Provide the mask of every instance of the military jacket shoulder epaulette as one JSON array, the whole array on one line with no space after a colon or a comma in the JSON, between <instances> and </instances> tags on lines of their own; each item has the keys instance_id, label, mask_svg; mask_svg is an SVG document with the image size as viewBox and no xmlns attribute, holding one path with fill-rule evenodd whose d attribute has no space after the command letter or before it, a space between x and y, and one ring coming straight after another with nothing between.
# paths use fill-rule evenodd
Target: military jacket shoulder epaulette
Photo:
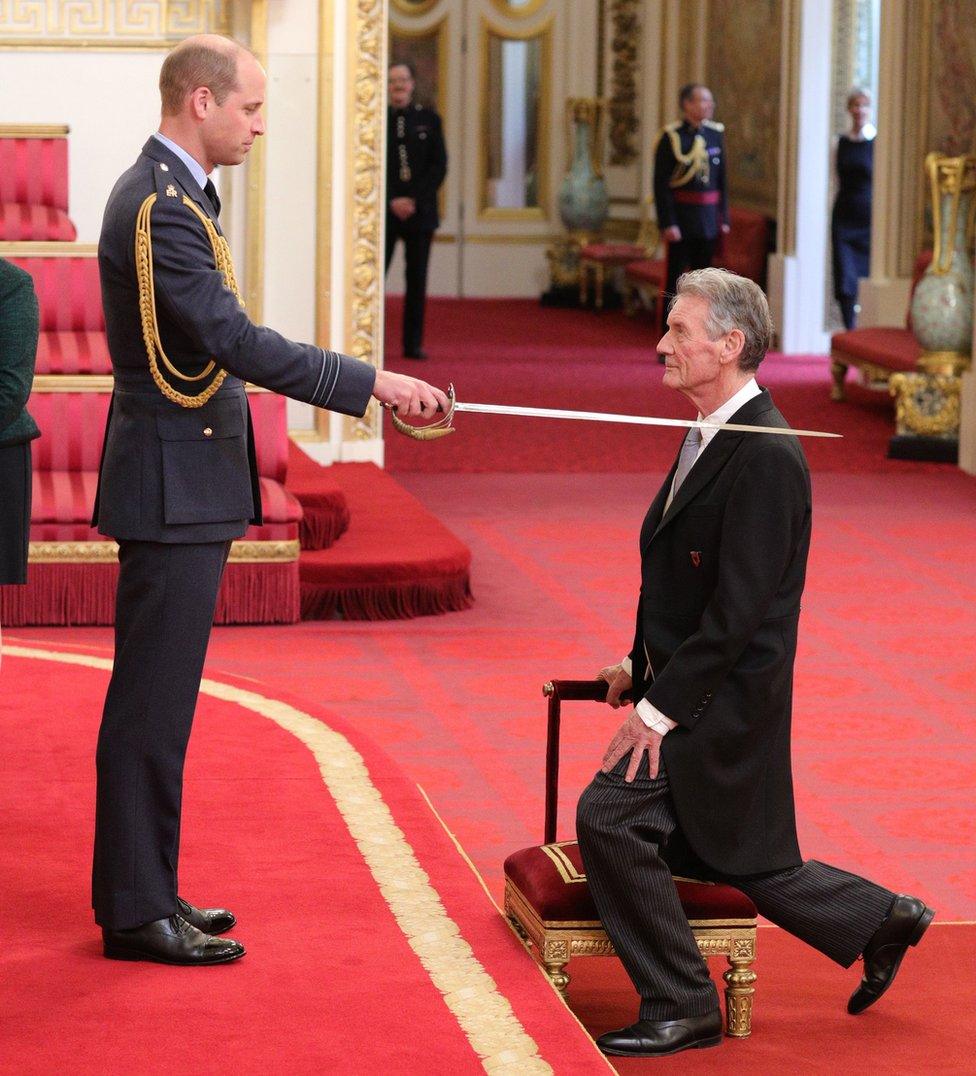
<instances>
[{"instance_id":1,"label":"military jacket shoulder epaulette","mask_svg":"<svg viewBox=\"0 0 976 1076\"><path fill-rule=\"evenodd\" d=\"M704 120L702 125L719 132L724 132L724 125L723 123L711 120Z\"/></svg>"}]
</instances>

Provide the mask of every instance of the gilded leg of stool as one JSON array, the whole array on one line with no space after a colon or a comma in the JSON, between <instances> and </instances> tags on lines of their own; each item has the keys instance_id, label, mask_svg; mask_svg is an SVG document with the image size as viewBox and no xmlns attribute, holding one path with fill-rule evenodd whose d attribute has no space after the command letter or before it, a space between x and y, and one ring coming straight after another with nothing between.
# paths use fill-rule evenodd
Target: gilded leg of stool
<instances>
[{"instance_id":1,"label":"gilded leg of stool","mask_svg":"<svg viewBox=\"0 0 976 1076\"><path fill-rule=\"evenodd\" d=\"M831 392L831 400L840 402L846 400L845 385L845 378L848 370L848 366L836 360L832 360L831 365L831 372L834 383Z\"/></svg>"},{"instance_id":2,"label":"gilded leg of stool","mask_svg":"<svg viewBox=\"0 0 976 1076\"><path fill-rule=\"evenodd\" d=\"M758 975L750 968L754 958L754 950L747 956L738 956L733 949L733 954L728 956L728 961L731 966L723 975L727 985L725 992L726 1002L726 1035L733 1037L748 1037L751 1033L751 1023L754 989L753 985Z\"/></svg>"},{"instance_id":3,"label":"gilded leg of stool","mask_svg":"<svg viewBox=\"0 0 976 1076\"><path fill-rule=\"evenodd\" d=\"M549 979L564 998L566 998L570 978L565 969L570 957L570 949L568 941L561 939L550 939L543 942L542 961Z\"/></svg>"}]
</instances>

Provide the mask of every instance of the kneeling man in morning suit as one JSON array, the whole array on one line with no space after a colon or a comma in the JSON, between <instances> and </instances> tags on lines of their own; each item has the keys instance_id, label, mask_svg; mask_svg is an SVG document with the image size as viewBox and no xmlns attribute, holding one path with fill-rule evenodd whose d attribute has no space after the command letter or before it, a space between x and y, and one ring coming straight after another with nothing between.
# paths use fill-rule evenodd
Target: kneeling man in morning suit
<instances>
[{"instance_id":1,"label":"kneeling man in morning suit","mask_svg":"<svg viewBox=\"0 0 976 1076\"><path fill-rule=\"evenodd\" d=\"M578 802L577 832L587 877L601 920L641 998L638 1022L597 1040L605 1054L655 1056L721 1043L722 1027L717 994L677 897L671 871L729 883L750 896L761 914L847 968L863 954L863 978L847 1003L850 1014L861 1013L888 989L908 948L917 943L935 914L920 900L893 892L830 865L800 857L795 827L790 750L792 683L800 605L811 532L811 489L808 468L797 438L772 434L692 429L646 516L641 533L642 575L633 646L627 659L600 672L609 683L608 702L616 707L625 693L639 701L607 749L602 768ZM772 324L766 298L754 282L708 267L682 276L658 351L666 366L663 383L687 396L707 422L779 427L788 425L754 375L771 342Z\"/></svg>"},{"instance_id":2,"label":"kneeling man in morning suit","mask_svg":"<svg viewBox=\"0 0 976 1076\"><path fill-rule=\"evenodd\" d=\"M177 877L183 765L221 578L232 542L261 519L261 502L245 380L307 403L346 414L362 415L372 397L407 414L429 414L448 403L443 393L427 384L312 345L297 343L250 321L241 305L230 256L219 226L220 199L208 175L216 165L240 165L257 137L263 134L264 72L252 53L227 38L205 35L186 39L168 55L161 70L162 123L130 169L118 180L106 207L98 252L104 310L114 381L94 515L99 532L118 541L120 566L115 625L115 659L97 746L97 789L92 901L107 957L188 965L224 964L245 955L241 944L219 936L236 923L230 911L195 907L179 895Z\"/></svg>"}]
</instances>

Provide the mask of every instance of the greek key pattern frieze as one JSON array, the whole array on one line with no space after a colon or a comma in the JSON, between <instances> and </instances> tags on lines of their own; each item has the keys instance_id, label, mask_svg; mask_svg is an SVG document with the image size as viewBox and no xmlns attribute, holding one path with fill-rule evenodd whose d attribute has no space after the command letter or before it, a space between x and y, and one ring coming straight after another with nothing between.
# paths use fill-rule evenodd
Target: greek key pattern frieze
<instances>
[{"instance_id":1,"label":"greek key pattern frieze","mask_svg":"<svg viewBox=\"0 0 976 1076\"><path fill-rule=\"evenodd\" d=\"M116 0L10 0L0 4L0 44L54 47L113 47L166 46L194 33L207 32L225 33L229 31L231 0L141 0L137 3L120 3Z\"/></svg>"}]
</instances>

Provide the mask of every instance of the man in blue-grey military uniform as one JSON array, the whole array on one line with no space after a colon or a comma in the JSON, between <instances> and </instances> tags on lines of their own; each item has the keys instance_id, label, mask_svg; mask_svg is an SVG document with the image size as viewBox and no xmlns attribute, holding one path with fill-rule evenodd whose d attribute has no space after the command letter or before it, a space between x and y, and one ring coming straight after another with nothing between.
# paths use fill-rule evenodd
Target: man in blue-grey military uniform
<instances>
[{"instance_id":1,"label":"man in blue-grey military uniform","mask_svg":"<svg viewBox=\"0 0 976 1076\"><path fill-rule=\"evenodd\" d=\"M403 316L402 341L404 358L424 359L423 337L429 256L434 233L439 225L438 192L446 176L447 156L440 117L434 110L414 102L415 74L412 64L396 60L389 68L389 103L387 123L386 266L388 270L398 239L404 246L406 287Z\"/></svg>"},{"instance_id":2,"label":"man in blue-grey military uniform","mask_svg":"<svg viewBox=\"0 0 976 1076\"><path fill-rule=\"evenodd\" d=\"M681 88L678 99L684 119L664 127L656 146L653 183L658 224L667 246L666 300L662 307L664 317L680 275L686 271L710 267L718 238L729 231L724 136L724 126L712 120L715 100L706 86L692 83ZM661 331L666 332L666 324L662 324Z\"/></svg>"},{"instance_id":3,"label":"man in blue-grey military uniform","mask_svg":"<svg viewBox=\"0 0 976 1076\"><path fill-rule=\"evenodd\" d=\"M221 908L197 908L178 895L177 876L183 765L221 578L232 541L262 519L253 440L244 380L344 415L363 415L371 397L408 414L429 414L447 403L443 393L416 379L389 373L335 352L292 341L249 320L239 299L230 254L218 226L219 198L208 173L216 166L242 163L255 139L263 133L264 70L250 52L227 38L203 35L185 40L168 55L161 70L162 121L134 165L119 178L106 207L99 248L102 295L115 384L104 444L93 524L118 542L120 567L115 626L115 661L97 746L96 825L92 893L96 922L102 927L105 956L177 964L219 964L239 959L245 948L219 935L234 926L235 916Z\"/></svg>"}]
</instances>

